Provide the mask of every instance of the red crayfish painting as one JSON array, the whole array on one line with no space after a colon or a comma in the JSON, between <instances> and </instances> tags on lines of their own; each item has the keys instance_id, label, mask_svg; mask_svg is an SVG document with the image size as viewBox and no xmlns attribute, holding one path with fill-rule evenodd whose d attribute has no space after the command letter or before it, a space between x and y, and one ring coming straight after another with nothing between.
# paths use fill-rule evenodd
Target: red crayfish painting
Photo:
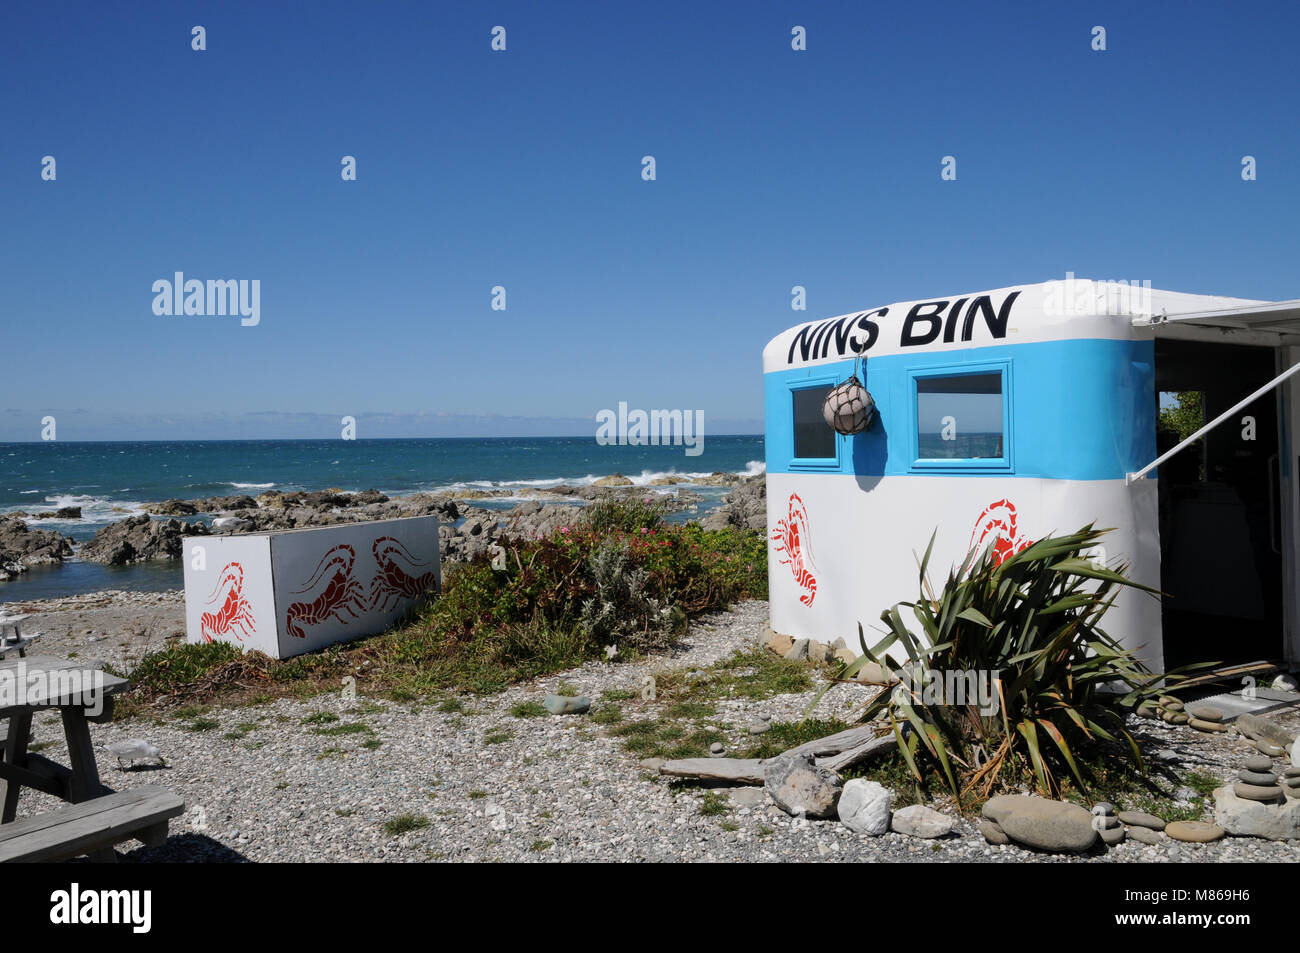
<instances>
[{"instance_id":1,"label":"red crayfish painting","mask_svg":"<svg viewBox=\"0 0 1300 953\"><path fill-rule=\"evenodd\" d=\"M296 590L294 594L315 592L323 580L327 580L317 596L309 602L295 602L289 605L286 614L286 631L294 637L305 638L304 625L316 625L333 617L346 625L345 613L353 619L360 619L359 613L365 611L364 591L361 585L353 576L355 550L349 544L338 544L329 550L322 558L311 578L302 589Z\"/></svg>"},{"instance_id":2,"label":"red crayfish painting","mask_svg":"<svg viewBox=\"0 0 1300 953\"><path fill-rule=\"evenodd\" d=\"M403 601L418 598L437 586L437 573L431 570L418 575L413 575L405 570L402 563L413 571L430 564L416 560L400 541L392 537L384 536L375 540L371 550L378 565L378 573L372 581L370 589L370 604L372 609L380 608L384 611L401 606Z\"/></svg>"},{"instance_id":3,"label":"red crayfish painting","mask_svg":"<svg viewBox=\"0 0 1300 953\"><path fill-rule=\"evenodd\" d=\"M200 633L207 642L213 642L215 637L232 636L241 643L245 637L255 633L255 622L250 605L243 593L244 572L240 562L230 562L222 570L217 583L205 605L215 605L222 593L221 607L215 612L204 612L200 618Z\"/></svg>"},{"instance_id":4,"label":"red crayfish painting","mask_svg":"<svg viewBox=\"0 0 1300 953\"><path fill-rule=\"evenodd\" d=\"M989 505L979 516L972 534L969 550L981 553L986 546L993 545L993 565L999 565L1011 556L1029 547L1034 540L1020 537L1017 527L1017 508L1007 499L1002 499Z\"/></svg>"},{"instance_id":5,"label":"red crayfish painting","mask_svg":"<svg viewBox=\"0 0 1300 953\"><path fill-rule=\"evenodd\" d=\"M779 564L790 565L796 585L804 591L798 600L806 606L811 606L817 593L816 569L811 551L808 513L801 498L796 494L791 494L789 501L788 518L778 520L775 530L771 536L777 554L785 553L784 557L778 557Z\"/></svg>"}]
</instances>

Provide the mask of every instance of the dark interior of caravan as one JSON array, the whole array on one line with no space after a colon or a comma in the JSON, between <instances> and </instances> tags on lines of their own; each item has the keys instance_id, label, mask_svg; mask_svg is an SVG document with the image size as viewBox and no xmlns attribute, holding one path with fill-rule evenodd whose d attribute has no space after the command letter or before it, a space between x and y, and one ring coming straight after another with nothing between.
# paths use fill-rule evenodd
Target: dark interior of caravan
<instances>
[{"instance_id":1,"label":"dark interior of caravan","mask_svg":"<svg viewBox=\"0 0 1300 953\"><path fill-rule=\"evenodd\" d=\"M1281 658L1283 643L1282 570L1279 484L1277 391L1270 391L1158 468L1165 663L1168 668L1195 662L1235 663ZM1194 424L1208 422L1276 376L1273 348L1157 339L1155 361L1158 453L1163 453L1177 444Z\"/></svg>"}]
</instances>

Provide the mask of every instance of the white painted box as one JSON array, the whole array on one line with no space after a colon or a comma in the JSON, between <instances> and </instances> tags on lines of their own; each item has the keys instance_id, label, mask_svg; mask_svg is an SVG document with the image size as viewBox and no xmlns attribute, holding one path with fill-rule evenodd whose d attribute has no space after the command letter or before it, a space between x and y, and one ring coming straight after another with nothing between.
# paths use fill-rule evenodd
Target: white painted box
<instances>
[{"instance_id":1,"label":"white painted box","mask_svg":"<svg viewBox=\"0 0 1300 953\"><path fill-rule=\"evenodd\" d=\"M382 632L424 598L441 589L437 518L426 516L255 534L188 537L183 542L187 641L193 643L220 641L263 652L277 659L292 657L332 644Z\"/></svg>"}]
</instances>

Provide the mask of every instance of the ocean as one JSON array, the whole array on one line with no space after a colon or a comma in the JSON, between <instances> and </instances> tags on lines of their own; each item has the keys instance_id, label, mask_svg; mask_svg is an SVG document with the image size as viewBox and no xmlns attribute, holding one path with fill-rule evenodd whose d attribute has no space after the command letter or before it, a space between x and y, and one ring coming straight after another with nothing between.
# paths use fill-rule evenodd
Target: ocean
<instances>
[{"instance_id":1,"label":"ocean","mask_svg":"<svg viewBox=\"0 0 1300 953\"><path fill-rule=\"evenodd\" d=\"M31 513L71 506L82 507L81 520L32 519L29 526L56 530L82 542L109 523L143 512L144 504L163 500L260 493L270 490L376 489L391 496L472 489L521 490L565 484L579 486L618 472L640 485L662 476L679 476L684 480L717 472L762 473L765 448L762 435L744 436L706 436L700 456L686 456L682 446L601 446L591 437L310 440L0 443L0 514L21 510ZM181 586L181 564L158 563L116 568L74 561L59 567L35 568L0 586L0 602L56 597L109 588L157 590ZM713 504L727 492L725 488L692 487ZM476 505L512 505L518 496L500 501L474 501Z\"/></svg>"}]
</instances>

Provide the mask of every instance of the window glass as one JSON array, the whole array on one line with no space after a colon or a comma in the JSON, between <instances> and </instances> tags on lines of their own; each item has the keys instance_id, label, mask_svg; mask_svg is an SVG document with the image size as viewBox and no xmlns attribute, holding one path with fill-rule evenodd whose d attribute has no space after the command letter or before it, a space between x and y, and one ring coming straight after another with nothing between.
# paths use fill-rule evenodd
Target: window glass
<instances>
[{"instance_id":1,"label":"window glass","mask_svg":"<svg viewBox=\"0 0 1300 953\"><path fill-rule=\"evenodd\" d=\"M829 386L801 388L793 391L794 445L794 456L798 459L830 459L836 457L836 432L826 424L822 409L826 397L833 388Z\"/></svg>"},{"instance_id":2,"label":"window glass","mask_svg":"<svg viewBox=\"0 0 1300 953\"><path fill-rule=\"evenodd\" d=\"M1002 374L998 372L917 378L918 458L923 459L1001 459L1004 455Z\"/></svg>"}]
</instances>

